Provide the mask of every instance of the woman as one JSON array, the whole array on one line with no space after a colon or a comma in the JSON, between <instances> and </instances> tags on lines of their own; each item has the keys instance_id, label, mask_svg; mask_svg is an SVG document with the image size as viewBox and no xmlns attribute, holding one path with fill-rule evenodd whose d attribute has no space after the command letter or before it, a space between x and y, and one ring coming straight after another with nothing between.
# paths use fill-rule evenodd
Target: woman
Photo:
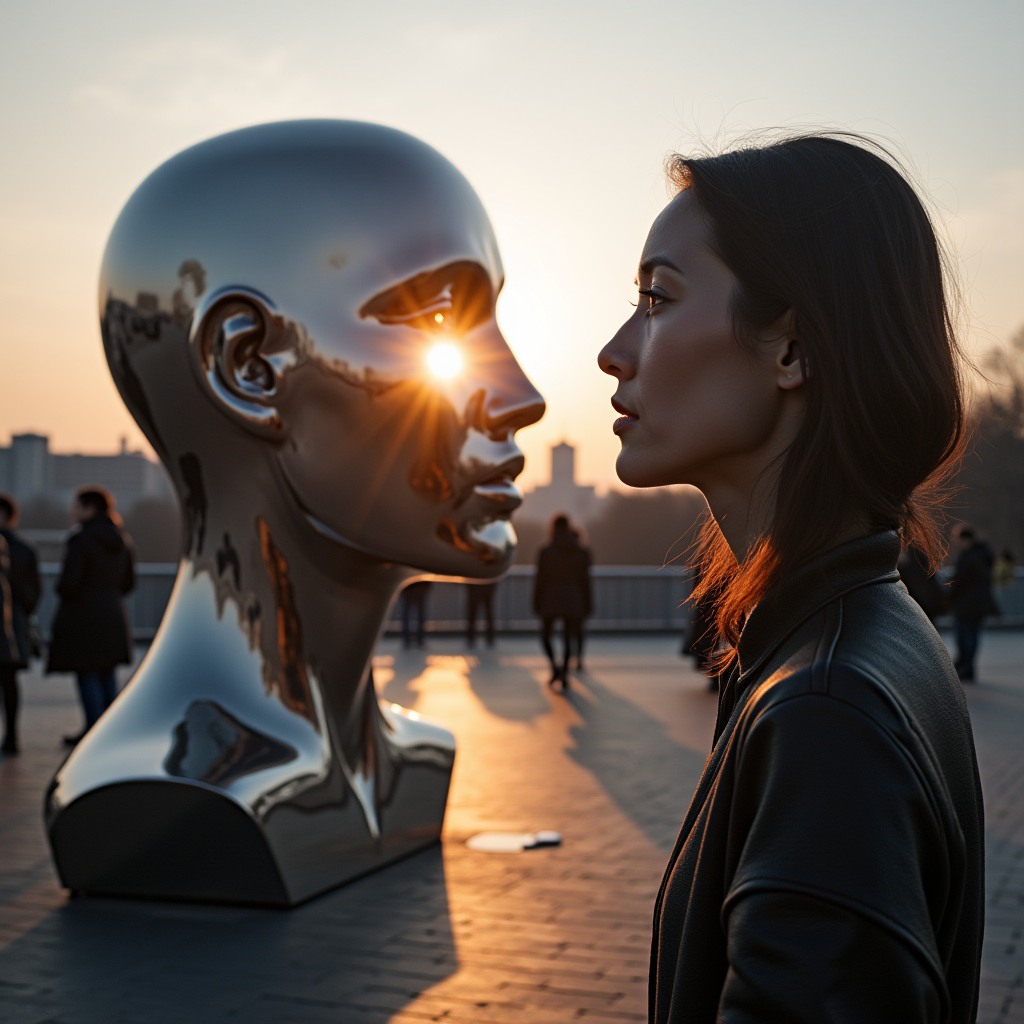
<instances>
[{"instance_id":1,"label":"woman","mask_svg":"<svg viewBox=\"0 0 1024 1024\"><path fill-rule=\"evenodd\" d=\"M75 671L85 720L84 730L80 735L64 737L67 745L74 745L95 723L116 697L115 667L132 661L132 644L122 597L134 588L134 550L129 537L121 530L112 495L102 487L92 485L79 489L71 513L77 528L69 537L64 564L57 588L61 601L53 623L47 672Z\"/></svg>"},{"instance_id":2,"label":"woman","mask_svg":"<svg viewBox=\"0 0 1024 1024\"><path fill-rule=\"evenodd\" d=\"M651 1022L974 1021L983 923L982 801L969 718L955 671L937 633L900 582L896 564L902 544L936 554L935 489L962 449L964 427L959 350L948 310L939 247L921 200L894 165L857 136L811 135L715 157L672 160L670 171L679 193L654 222L640 262L638 308L598 357L602 369L617 378L618 476L633 487L688 483L702 489L714 517L699 550L703 591L717 594L717 627L727 647L715 742L669 862L655 911L649 999Z\"/></svg>"}]
</instances>

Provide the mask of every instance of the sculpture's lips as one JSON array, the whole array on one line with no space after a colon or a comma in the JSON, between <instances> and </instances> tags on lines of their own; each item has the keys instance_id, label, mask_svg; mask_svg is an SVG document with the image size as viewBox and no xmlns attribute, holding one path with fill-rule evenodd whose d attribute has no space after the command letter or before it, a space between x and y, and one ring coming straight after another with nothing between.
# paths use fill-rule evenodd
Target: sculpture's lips
<instances>
[{"instance_id":1,"label":"sculpture's lips","mask_svg":"<svg viewBox=\"0 0 1024 1024\"><path fill-rule=\"evenodd\" d=\"M511 514L522 502L522 495L510 476L504 474L489 479L473 486L473 493L488 502L496 513Z\"/></svg>"},{"instance_id":2,"label":"sculpture's lips","mask_svg":"<svg viewBox=\"0 0 1024 1024\"><path fill-rule=\"evenodd\" d=\"M508 516L522 503L522 495L514 481L525 468L525 456L515 448L515 454L503 461L474 457L472 452L466 460L468 473L454 507L458 508L468 501L476 514L481 514L488 518Z\"/></svg>"}]
</instances>

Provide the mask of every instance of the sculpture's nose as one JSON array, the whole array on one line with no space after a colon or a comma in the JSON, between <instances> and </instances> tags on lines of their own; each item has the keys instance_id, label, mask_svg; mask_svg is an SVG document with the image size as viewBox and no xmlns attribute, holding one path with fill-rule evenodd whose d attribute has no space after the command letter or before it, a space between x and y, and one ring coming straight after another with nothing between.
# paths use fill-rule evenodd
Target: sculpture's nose
<instances>
[{"instance_id":1,"label":"sculpture's nose","mask_svg":"<svg viewBox=\"0 0 1024 1024\"><path fill-rule=\"evenodd\" d=\"M545 400L532 384L507 346L503 345L503 352L496 363L486 395L482 404L480 428L494 440L503 440L516 431L540 420L546 409Z\"/></svg>"}]
</instances>

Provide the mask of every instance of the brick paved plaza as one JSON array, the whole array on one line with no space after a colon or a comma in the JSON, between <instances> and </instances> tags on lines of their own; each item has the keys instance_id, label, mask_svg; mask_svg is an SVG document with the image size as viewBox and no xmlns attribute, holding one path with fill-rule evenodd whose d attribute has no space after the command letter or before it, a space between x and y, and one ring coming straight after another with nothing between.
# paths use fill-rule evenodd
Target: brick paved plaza
<instances>
[{"instance_id":1,"label":"brick paved plaza","mask_svg":"<svg viewBox=\"0 0 1024 1024\"><path fill-rule=\"evenodd\" d=\"M485 1022L646 1021L646 978L650 914L661 868L707 753L716 703L699 677L679 659L675 637L594 638L586 674L568 699L550 693L534 640L502 640L497 650L468 658L457 639L434 640L426 655L401 652L389 642L378 659L377 682L385 697L442 720L458 734L459 751L443 845L288 912L105 900L70 900L57 886L41 827L42 791L62 757L60 735L78 728L78 713L69 677L26 680L23 754L0 763L0 1021L24 1024L163 1024L243 1021L247 1024L410 1024L415 1021ZM1024 1021L1024 634L986 635L981 662L981 684L969 692L987 801L989 914L980 1022ZM471 852L463 841L480 830L562 831L564 846L507 855Z\"/></svg>"}]
</instances>

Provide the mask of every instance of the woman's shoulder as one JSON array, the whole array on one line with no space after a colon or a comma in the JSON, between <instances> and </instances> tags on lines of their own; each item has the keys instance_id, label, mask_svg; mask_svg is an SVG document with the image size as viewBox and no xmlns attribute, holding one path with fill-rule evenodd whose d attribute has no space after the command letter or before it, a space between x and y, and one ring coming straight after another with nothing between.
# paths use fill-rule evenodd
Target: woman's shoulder
<instances>
[{"instance_id":1,"label":"woman's shoulder","mask_svg":"<svg viewBox=\"0 0 1024 1024\"><path fill-rule=\"evenodd\" d=\"M920 752L921 741L940 755L940 761L963 753L971 741L969 717L963 692L947 649L930 621L901 585L889 583L861 588L829 604L798 630L775 663L756 685L744 707L744 716L753 721L768 714L777 720L789 717L783 706L800 697L828 704L838 702L896 740L908 743Z\"/></svg>"}]
</instances>

